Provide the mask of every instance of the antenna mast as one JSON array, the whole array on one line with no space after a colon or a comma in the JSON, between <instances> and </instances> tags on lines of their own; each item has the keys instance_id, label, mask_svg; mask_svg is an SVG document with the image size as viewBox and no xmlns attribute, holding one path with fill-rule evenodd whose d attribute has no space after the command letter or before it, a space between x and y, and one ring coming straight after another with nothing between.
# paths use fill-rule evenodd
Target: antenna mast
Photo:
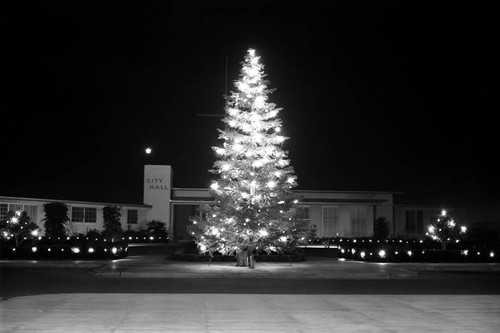
<instances>
[{"instance_id":1,"label":"antenna mast","mask_svg":"<svg viewBox=\"0 0 500 333\"><path fill-rule=\"evenodd\" d=\"M228 69L228 56L226 55L225 72L225 95L227 99L227 90L228 86L227 85Z\"/></svg>"}]
</instances>

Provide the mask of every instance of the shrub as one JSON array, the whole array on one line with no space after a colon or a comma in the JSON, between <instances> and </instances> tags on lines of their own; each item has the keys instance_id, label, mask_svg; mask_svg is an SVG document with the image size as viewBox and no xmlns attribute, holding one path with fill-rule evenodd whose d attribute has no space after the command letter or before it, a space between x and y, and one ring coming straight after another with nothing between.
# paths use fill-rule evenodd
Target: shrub
<instances>
[{"instance_id":1,"label":"shrub","mask_svg":"<svg viewBox=\"0 0 500 333\"><path fill-rule=\"evenodd\" d=\"M386 239L388 237L389 233L389 223L386 217L380 217L378 218L377 218L374 224L374 238L382 239Z\"/></svg>"},{"instance_id":2,"label":"shrub","mask_svg":"<svg viewBox=\"0 0 500 333\"><path fill-rule=\"evenodd\" d=\"M45 234L46 236L55 237L62 237L66 236L65 223L69 221L68 212L68 207L66 204L58 202L54 202L50 203L44 204L45 216L46 216L44 220Z\"/></svg>"},{"instance_id":3,"label":"shrub","mask_svg":"<svg viewBox=\"0 0 500 333\"><path fill-rule=\"evenodd\" d=\"M104 237L113 239L114 238L121 238L123 234L120 218L121 218L120 207L114 206L107 206L103 208L104 229L102 233Z\"/></svg>"}]
</instances>

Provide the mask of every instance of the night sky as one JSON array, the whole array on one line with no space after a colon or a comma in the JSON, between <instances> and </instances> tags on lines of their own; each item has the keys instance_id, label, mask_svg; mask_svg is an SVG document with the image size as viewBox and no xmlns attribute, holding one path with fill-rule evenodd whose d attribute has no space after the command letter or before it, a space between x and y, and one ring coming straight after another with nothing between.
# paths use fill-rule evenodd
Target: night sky
<instances>
[{"instance_id":1,"label":"night sky","mask_svg":"<svg viewBox=\"0 0 500 333\"><path fill-rule=\"evenodd\" d=\"M143 164L173 165L173 187L208 187L213 176L208 171L216 159L211 147L219 143L217 128L222 126L221 119L198 114L223 114L226 82L231 91L247 48L255 48L265 67L271 87L277 90L269 99L282 108L283 134L290 137L285 146L298 177L299 189L320 190L373 190L406 192L401 201L425 203L454 203L471 204L500 198L498 131L498 101L494 91L497 36L494 32L493 8L473 2L447 1L180 1L5 1L1 3L2 65L1 132L0 195L126 203L142 203ZM147 146L154 150L149 157L143 152Z\"/></svg>"}]
</instances>

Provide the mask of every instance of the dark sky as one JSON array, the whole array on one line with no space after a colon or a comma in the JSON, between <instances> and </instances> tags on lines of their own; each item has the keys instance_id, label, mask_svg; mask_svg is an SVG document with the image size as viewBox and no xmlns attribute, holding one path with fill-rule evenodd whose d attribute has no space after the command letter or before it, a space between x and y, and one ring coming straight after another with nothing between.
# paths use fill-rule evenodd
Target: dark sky
<instances>
[{"instance_id":1,"label":"dark sky","mask_svg":"<svg viewBox=\"0 0 500 333\"><path fill-rule=\"evenodd\" d=\"M491 82L498 81L493 67L497 60L493 10L483 3L448 1L153 1L64 1L4 1L1 5L2 61L1 135L0 195L114 202L142 203L143 164L169 164L174 170L173 187L208 187L212 176L208 171L216 159L210 147L219 143L216 129L222 125L218 117L201 117L196 114L222 114L226 80L226 58L229 90L237 76L247 48L255 48L265 67L271 87L277 89L270 99L282 108L284 134L291 138L286 144L301 189L406 191L406 198L440 203L469 202L500 199L498 132L498 101ZM143 150L149 145L154 153L147 158Z\"/></svg>"}]
</instances>

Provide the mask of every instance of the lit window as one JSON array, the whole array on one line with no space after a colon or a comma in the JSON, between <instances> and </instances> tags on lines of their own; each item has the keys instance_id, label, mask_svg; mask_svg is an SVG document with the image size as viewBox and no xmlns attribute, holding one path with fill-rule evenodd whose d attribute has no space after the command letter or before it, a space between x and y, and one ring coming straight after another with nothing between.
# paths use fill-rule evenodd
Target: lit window
<instances>
[{"instance_id":1,"label":"lit window","mask_svg":"<svg viewBox=\"0 0 500 333\"><path fill-rule=\"evenodd\" d=\"M83 222L84 220L84 208L82 207L72 207L72 222Z\"/></svg>"},{"instance_id":2,"label":"lit window","mask_svg":"<svg viewBox=\"0 0 500 333\"><path fill-rule=\"evenodd\" d=\"M72 222L97 223L96 222L96 217L97 215L96 208L90 207L72 207Z\"/></svg>"},{"instance_id":3,"label":"lit window","mask_svg":"<svg viewBox=\"0 0 500 333\"><path fill-rule=\"evenodd\" d=\"M405 213L405 230L406 234L416 234L420 235L424 234L423 211L421 210L407 210Z\"/></svg>"},{"instance_id":4,"label":"lit window","mask_svg":"<svg viewBox=\"0 0 500 333\"><path fill-rule=\"evenodd\" d=\"M2 203L0 203L0 221L2 221L6 220L7 215L8 211L8 204Z\"/></svg>"},{"instance_id":5,"label":"lit window","mask_svg":"<svg viewBox=\"0 0 500 333\"><path fill-rule=\"evenodd\" d=\"M130 209L128 210L127 211L127 224L137 224L138 222L138 210L134 209Z\"/></svg>"},{"instance_id":6,"label":"lit window","mask_svg":"<svg viewBox=\"0 0 500 333\"><path fill-rule=\"evenodd\" d=\"M364 237L368 236L368 212L366 207L360 206L350 206L349 210L351 222L351 231L353 237Z\"/></svg>"},{"instance_id":7,"label":"lit window","mask_svg":"<svg viewBox=\"0 0 500 333\"><path fill-rule=\"evenodd\" d=\"M322 237L335 237L338 232L339 232L338 228L339 214L339 207L333 206L322 206Z\"/></svg>"},{"instance_id":8,"label":"lit window","mask_svg":"<svg viewBox=\"0 0 500 333\"><path fill-rule=\"evenodd\" d=\"M36 223L37 215L37 206L35 205L24 205L24 210L34 223L35 221Z\"/></svg>"}]
</instances>

